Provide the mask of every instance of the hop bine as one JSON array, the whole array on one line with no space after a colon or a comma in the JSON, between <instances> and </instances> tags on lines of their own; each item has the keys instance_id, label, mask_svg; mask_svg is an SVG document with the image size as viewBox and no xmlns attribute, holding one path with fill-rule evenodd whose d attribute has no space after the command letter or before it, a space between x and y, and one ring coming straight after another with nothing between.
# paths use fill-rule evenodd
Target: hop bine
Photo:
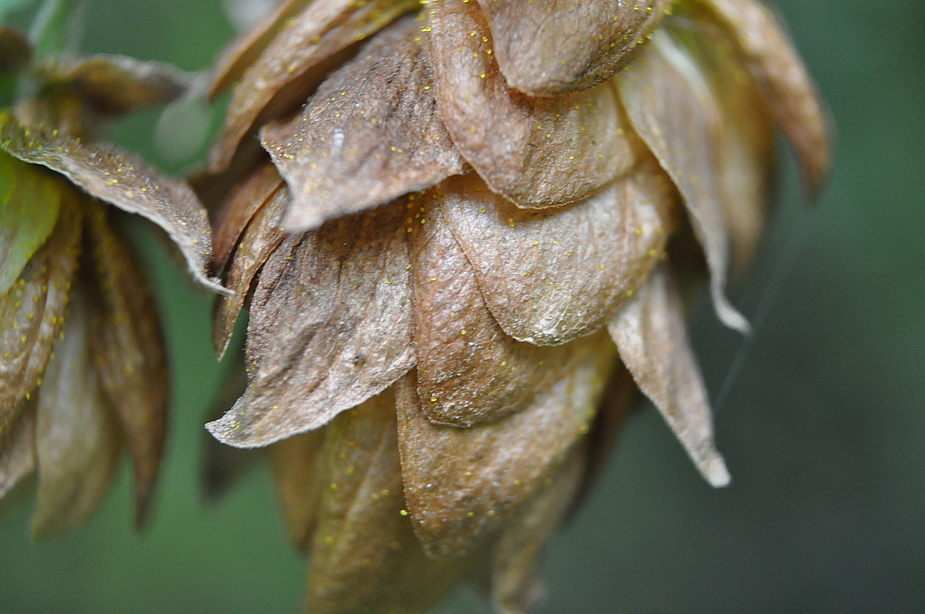
<instances>
[{"instance_id":1,"label":"hop bine","mask_svg":"<svg viewBox=\"0 0 925 614\"><path fill-rule=\"evenodd\" d=\"M214 263L235 295L218 299L213 339L224 354L240 310L250 310L245 351L249 385L232 408L207 428L222 442L239 447L268 447L293 544L310 555L307 612L424 612L463 579L487 590L496 612L529 612L539 593L535 577L538 554L598 467L638 387L659 409L709 484L725 486L730 476L715 446L708 397L686 334L682 290L705 276L718 317L729 326L746 332L747 322L725 298L727 268L746 264L761 236L774 157L773 127L781 126L800 158L807 189L817 192L829 166L825 117L806 70L772 14L755 0L621 1L398 0L289 0L228 52L218 64L215 93L237 81L201 192L218 203Z\"/></svg>"}]
</instances>

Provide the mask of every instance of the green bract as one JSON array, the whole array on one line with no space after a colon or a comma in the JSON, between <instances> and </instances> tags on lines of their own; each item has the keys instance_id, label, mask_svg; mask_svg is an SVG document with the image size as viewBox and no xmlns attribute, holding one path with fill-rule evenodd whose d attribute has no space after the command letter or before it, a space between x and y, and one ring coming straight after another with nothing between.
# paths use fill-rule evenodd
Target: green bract
<instances>
[{"instance_id":1,"label":"green bract","mask_svg":"<svg viewBox=\"0 0 925 614\"><path fill-rule=\"evenodd\" d=\"M56 181L34 166L22 162L0 151L0 294L5 294L22 271L27 262L50 235L58 216L61 196Z\"/></svg>"}]
</instances>

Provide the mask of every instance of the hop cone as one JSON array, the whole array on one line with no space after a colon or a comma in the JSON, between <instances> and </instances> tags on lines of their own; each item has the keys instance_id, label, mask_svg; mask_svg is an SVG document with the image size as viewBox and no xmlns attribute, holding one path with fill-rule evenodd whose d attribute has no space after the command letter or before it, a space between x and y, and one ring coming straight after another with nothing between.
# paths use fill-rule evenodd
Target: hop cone
<instances>
[{"instance_id":1,"label":"hop cone","mask_svg":"<svg viewBox=\"0 0 925 614\"><path fill-rule=\"evenodd\" d=\"M166 353L154 299L129 241L119 229L117 209L144 216L165 230L185 256L192 272L205 286L219 287L205 275L212 244L205 210L187 185L164 176L135 157L92 140L93 127L101 121L147 105L169 102L185 90L185 76L167 66L115 56L34 59L29 42L14 29L0 28L0 71L20 72L32 95L20 97L12 108L0 110L0 499L36 475L32 531L37 537L61 533L80 525L96 508L111 484L124 446L134 469L136 526L145 521L165 445L169 389Z\"/></svg>"},{"instance_id":2,"label":"hop cone","mask_svg":"<svg viewBox=\"0 0 925 614\"><path fill-rule=\"evenodd\" d=\"M232 183L217 214L215 263L235 293L217 304L214 341L223 354L241 308L250 309L245 351L249 385L232 409L207 427L220 441L238 447L269 447L284 510L294 544L311 555L307 612L424 612L464 579L486 590L497 612L529 612L539 593L535 573L539 551L585 487L638 388L657 406L708 483L722 487L730 477L715 446L707 394L687 337L681 288L706 277L718 318L735 329L747 330L747 322L724 297L728 268L746 263L762 232L778 124L796 149L809 191L818 190L828 166L825 118L805 69L772 14L754 0L598 0L433 0L419 4L392 0L290 0L226 54L219 65L215 92L238 80L211 162L213 193Z\"/></svg>"}]
</instances>

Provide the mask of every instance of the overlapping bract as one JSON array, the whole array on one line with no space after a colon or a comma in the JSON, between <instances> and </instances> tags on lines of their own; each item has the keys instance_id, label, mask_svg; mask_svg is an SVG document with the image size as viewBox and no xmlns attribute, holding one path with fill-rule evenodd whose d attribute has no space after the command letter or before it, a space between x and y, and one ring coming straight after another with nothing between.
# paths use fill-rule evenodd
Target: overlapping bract
<instances>
[{"instance_id":1,"label":"overlapping bract","mask_svg":"<svg viewBox=\"0 0 925 614\"><path fill-rule=\"evenodd\" d=\"M40 537L64 532L82 523L96 508L111 483L123 447L127 448L135 478L135 522L139 527L146 517L165 445L169 388L167 358L155 303L133 249L118 228L116 209L144 216L164 230L182 253L194 278L211 290L225 291L207 272L211 254L211 235L206 212L190 188L111 146L87 142L86 121L123 113L141 106L168 101L183 92L185 78L170 67L115 57L101 56L64 65L48 60L32 71L46 86L34 97L18 101L15 111L0 111L0 320L0 496L37 473L33 534Z\"/></svg>"},{"instance_id":2,"label":"overlapping bract","mask_svg":"<svg viewBox=\"0 0 925 614\"><path fill-rule=\"evenodd\" d=\"M602 454L601 444L622 416L634 383L658 407L707 481L721 487L730 477L715 446L708 396L688 341L676 270L696 271L698 262L674 268L676 233L690 233L701 246L716 312L727 325L746 331L747 323L724 296L730 260L746 261L760 236L773 157L772 115L794 141L811 186L816 186L827 164L825 117L801 63L769 14L753 0L621 3L429 0L414 17L402 2L351 3L315 1L303 9L290 1L227 57L216 84L243 75L212 158L213 170L251 165L250 176L227 198L216 233L221 268L239 296L219 302L215 341L223 352L239 311L249 301L250 321L246 349L250 387L229 412L207 426L219 440L237 447L270 447L292 541L312 556L308 609L313 612L373 612L392 605L419 612L463 576L487 587L498 612L527 612L535 596L535 557ZM334 23L352 23L360 7L373 5L383 19L369 44L349 47ZM299 57L289 77L260 81L261 68ZM270 160L238 145L248 132L259 134ZM620 405L605 404L608 381L619 399ZM322 67L336 61L344 64L322 80ZM314 33L309 46L298 44L309 30Z\"/></svg>"}]
</instances>

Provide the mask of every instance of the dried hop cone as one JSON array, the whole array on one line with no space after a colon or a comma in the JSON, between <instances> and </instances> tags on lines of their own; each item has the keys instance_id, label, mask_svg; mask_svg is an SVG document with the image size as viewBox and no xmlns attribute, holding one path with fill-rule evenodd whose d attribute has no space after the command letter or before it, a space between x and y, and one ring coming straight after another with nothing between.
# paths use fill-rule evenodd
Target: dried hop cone
<instances>
[{"instance_id":1,"label":"dried hop cone","mask_svg":"<svg viewBox=\"0 0 925 614\"><path fill-rule=\"evenodd\" d=\"M114 216L116 208L146 217L165 230L185 255L192 273L205 285L219 289L204 273L211 254L211 239L206 212L188 185L165 177L137 159L110 146L89 141L89 127L98 121L145 105L169 101L184 90L184 77L168 67L119 57L99 56L66 62L45 60L28 65L29 46L18 32L0 28L0 50L14 48L8 41L20 41L21 61L14 64L38 94L18 101L14 109L0 110L0 499L31 474L37 474L32 533L40 537L75 528L93 512L111 483L124 441L134 468L136 525L143 522L159 467L166 435L168 376L163 338L153 299L129 242L119 230Z\"/></svg>"},{"instance_id":2,"label":"dried hop cone","mask_svg":"<svg viewBox=\"0 0 925 614\"><path fill-rule=\"evenodd\" d=\"M809 189L817 190L829 165L824 115L805 69L771 13L754 0L596 0L415 0L289 0L222 58L214 90L237 81L225 123L209 162L216 177L241 177L218 213L215 262L236 294L218 303L214 339L223 354L241 308L249 308L246 351L249 385L230 411L207 426L219 440L236 447L269 447L286 519L296 547L310 552L307 610L313 613L425 611L464 578L486 588L497 612L527 612L536 599L536 556L584 486L637 387L657 406L709 484L724 486L730 477L714 445L708 397L687 337L678 276L706 272L716 312L725 324L744 331L748 324L724 297L728 266L748 259L761 233L774 154L773 127L776 121L797 149Z\"/></svg>"}]
</instances>

